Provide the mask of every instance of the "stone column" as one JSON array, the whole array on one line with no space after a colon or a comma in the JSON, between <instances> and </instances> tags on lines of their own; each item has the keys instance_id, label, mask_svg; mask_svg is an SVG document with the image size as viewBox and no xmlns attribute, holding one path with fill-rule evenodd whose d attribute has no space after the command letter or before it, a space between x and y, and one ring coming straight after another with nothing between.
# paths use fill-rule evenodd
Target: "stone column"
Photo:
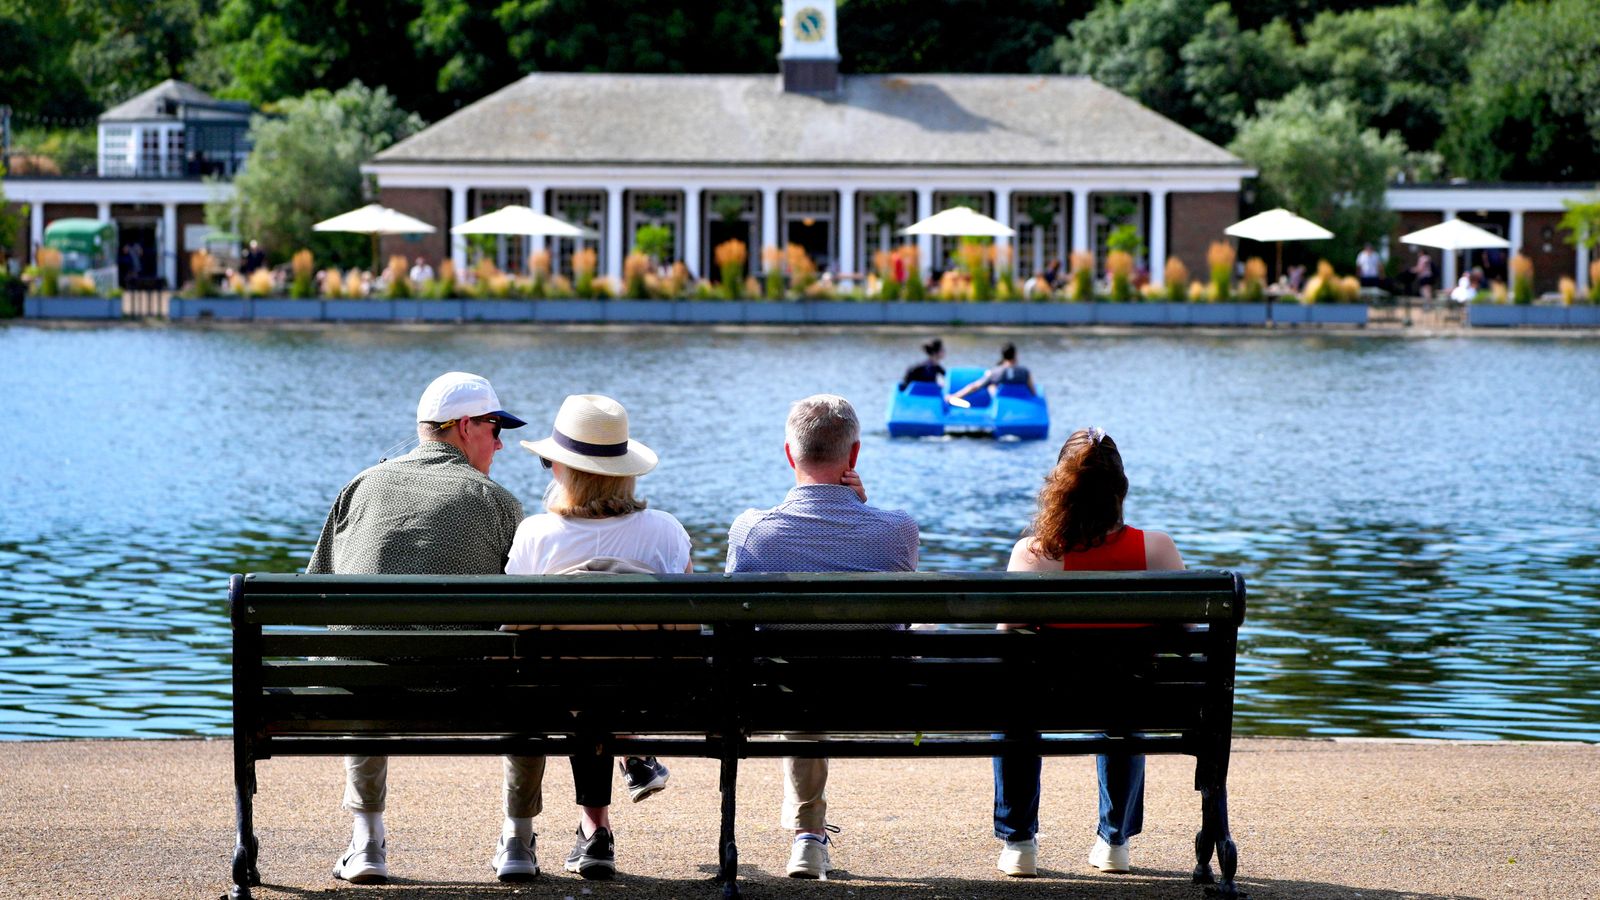
<instances>
[{"instance_id":1,"label":"stone column","mask_svg":"<svg viewBox=\"0 0 1600 900\"><path fill-rule=\"evenodd\" d=\"M1089 212L1089 191L1085 188L1076 188L1072 193L1071 229L1072 236L1071 243L1071 250L1075 252L1082 250L1086 251L1090 249L1090 242L1088 222Z\"/></svg>"},{"instance_id":2,"label":"stone column","mask_svg":"<svg viewBox=\"0 0 1600 900\"><path fill-rule=\"evenodd\" d=\"M778 224L778 204L779 200L778 189L774 187L762 187L761 192L761 226L759 238L754 242L757 246L749 247L747 271L752 273L756 272L761 264L762 249L766 246L772 246L781 249Z\"/></svg>"},{"instance_id":3,"label":"stone column","mask_svg":"<svg viewBox=\"0 0 1600 900\"><path fill-rule=\"evenodd\" d=\"M932 268L932 237L926 234L916 235L920 265L919 264L920 276L924 281L930 276ZM911 217L914 223L933 214L933 188L925 186L916 189L916 207Z\"/></svg>"},{"instance_id":4,"label":"stone column","mask_svg":"<svg viewBox=\"0 0 1600 900\"><path fill-rule=\"evenodd\" d=\"M1165 265L1167 256L1168 239L1167 228L1167 212L1168 190L1152 190L1149 195L1150 209L1150 232L1147 243L1149 250L1149 267L1151 283L1159 286L1164 284Z\"/></svg>"},{"instance_id":5,"label":"stone column","mask_svg":"<svg viewBox=\"0 0 1600 900\"><path fill-rule=\"evenodd\" d=\"M1576 289L1580 293L1590 290L1589 271L1590 258L1589 249L1585 241L1587 234L1580 234L1576 249Z\"/></svg>"},{"instance_id":6,"label":"stone column","mask_svg":"<svg viewBox=\"0 0 1600 900\"><path fill-rule=\"evenodd\" d=\"M1510 217L1508 239L1510 244L1509 253L1513 254L1522 253L1526 254L1524 247L1524 210L1511 210ZM1510 274L1508 270L1508 280Z\"/></svg>"},{"instance_id":7,"label":"stone column","mask_svg":"<svg viewBox=\"0 0 1600 900\"><path fill-rule=\"evenodd\" d=\"M607 186L607 205L605 215L605 251L603 263L605 274L614 279L621 280L623 259L626 253L624 230L624 224L626 216L624 208L624 188L618 185Z\"/></svg>"},{"instance_id":8,"label":"stone column","mask_svg":"<svg viewBox=\"0 0 1600 900\"><path fill-rule=\"evenodd\" d=\"M1458 277L1457 268L1457 251L1449 250L1440 250L1441 291L1446 297L1455 286ZM1444 210L1443 215L1443 221L1449 221L1458 218L1458 210Z\"/></svg>"},{"instance_id":9,"label":"stone column","mask_svg":"<svg viewBox=\"0 0 1600 900\"><path fill-rule=\"evenodd\" d=\"M839 207L837 221L838 231L837 235L838 249L835 267L835 276L857 272L856 247L856 191L853 187L839 190L838 197ZM870 268L870 259L859 266L863 270ZM862 285L866 284L863 278Z\"/></svg>"},{"instance_id":10,"label":"stone column","mask_svg":"<svg viewBox=\"0 0 1600 900\"><path fill-rule=\"evenodd\" d=\"M467 221L467 199L468 189L465 185L454 184L449 187L451 204L450 219L447 230ZM467 266L467 248L465 236L450 234L448 240L450 255L459 277L464 273Z\"/></svg>"},{"instance_id":11,"label":"stone column","mask_svg":"<svg viewBox=\"0 0 1600 900\"><path fill-rule=\"evenodd\" d=\"M531 184L527 188L529 195L529 208L536 212L547 213L545 191L543 185ZM530 244L528 248L530 261L532 252L548 249L549 243L547 236L539 235L530 237Z\"/></svg>"},{"instance_id":12,"label":"stone column","mask_svg":"<svg viewBox=\"0 0 1600 900\"><path fill-rule=\"evenodd\" d=\"M704 190L698 185L686 185L684 189L683 220L683 260L696 279L706 275L702 249L703 229L701 206Z\"/></svg>"},{"instance_id":13,"label":"stone column","mask_svg":"<svg viewBox=\"0 0 1600 900\"><path fill-rule=\"evenodd\" d=\"M106 201L101 201L97 203L97 219L102 222L110 221L111 217L111 204Z\"/></svg>"},{"instance_id":14,"label":"stone column","mask_svg":"<svg viewBox=\"0 0 1600 900\"><path fill-rule=\"evenodd\" d=\"M44 204L40 200L29 203L30 234L27 260L31 263L37 263L36 253L38 249L42 244L44 232Z\"/></svg>"},{"instance_id":15,"label":"stone column","mask_svg":"<svg viewBox=\"0 0 1600 900\"><path fill-rule=\"evenodd\" d=\"M177 233L176 203L163 203L161 266L162 275L174 290L178 287L178 270L177 263L180 244Z\"/></svg>"},{"instance_id":16,"label":"stone column","mask_svg":"<svg viewBox=\"0 0 1600 900\"><path fill-rule=\"evenodd\" d=\"M1012 189L1008 187L997 187L995 191L995 219L1008 227L1014 227L1012 220ZM997 237L996 246L1005 246L1009 249L1014 241L1009 237ZM1009 271L1014 275L1016 271L1016 261L1013 253L1008 264ZM997 278L1001 274L997 270L995 274Z\"/></svg>"}]
</instances>

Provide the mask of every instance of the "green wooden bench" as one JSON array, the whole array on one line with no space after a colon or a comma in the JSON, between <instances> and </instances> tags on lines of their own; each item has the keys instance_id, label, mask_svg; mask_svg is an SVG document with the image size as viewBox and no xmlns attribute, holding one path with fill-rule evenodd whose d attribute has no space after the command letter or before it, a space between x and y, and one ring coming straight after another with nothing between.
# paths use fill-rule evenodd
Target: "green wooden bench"
<instances>
[{"instance_id":1,"label":"green wooden bench","mask_svg":"<svg viewBox=\"0 0 1600 900\"><path fill-rule=\"evenodd\" d=\"M1010 749L1044 755L1170 753L1194 756L1202 809L1193 881L1212 885L1211 857L1218 857L1221 879L1213 891L1235 897L1236 850L1228 828L1226 803L1237 635L1246 608L1243 580L1229 571L1171 573L850 574L477 577L237 575L231 580L237 829L232 897L247 898L259 879L252 809L257 760L290 755L565 755L600 738L615 755L701 756L721 762L720 878L725 897L738 897L734 790L741 757L922 757L992 756ZM501 624L690 624L691 630L495 630ZM861 625L925 622L956 627L937 631L759 629L758 624ZM1148 627L1051 629L998 632L981 626L993 622L1147 623ZM827 733L819 740L769 740L781 732Z\"/></svg>"}]
</instances>

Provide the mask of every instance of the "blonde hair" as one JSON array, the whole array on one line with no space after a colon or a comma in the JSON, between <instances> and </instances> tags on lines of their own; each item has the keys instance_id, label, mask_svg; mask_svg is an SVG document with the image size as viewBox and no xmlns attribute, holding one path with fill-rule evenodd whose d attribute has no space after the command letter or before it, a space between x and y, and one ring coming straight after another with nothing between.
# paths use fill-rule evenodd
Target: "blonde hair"
<instances>
[{"instance_id":1,"label":"blonde hair","mask_svg":"<svg viewBox=\"0 0 1600 900\"><path fill-rule=\"evenodd\" d=\"M645 509L648 501L635 496L636 476L616 476L596 474L563 465L564 475L553 482L555 488L545 502L546 510L558 516L587 519L600 519L627 515Z\"/></svg>"}]
</instances>

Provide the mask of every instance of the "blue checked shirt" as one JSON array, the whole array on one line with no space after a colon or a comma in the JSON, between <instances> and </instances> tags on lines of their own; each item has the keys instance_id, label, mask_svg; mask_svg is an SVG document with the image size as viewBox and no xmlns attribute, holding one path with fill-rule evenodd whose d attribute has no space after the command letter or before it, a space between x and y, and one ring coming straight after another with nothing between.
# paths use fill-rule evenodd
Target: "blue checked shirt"
<instances>
[{"instance_id":1,"label":"blue checked shirt","mask_svg":"<svg viewBox=\"0 0 1600 900\"><path fill-rule=\"evenodd\" d=\"M794 486L780 505L766 510L748 509L730 526L726 572L874 572L915 571L919 558L919 529L914 519L904 511L879 509L861 502L851 489L842 485L807 484Z\"/></svg>"}]
</instances>

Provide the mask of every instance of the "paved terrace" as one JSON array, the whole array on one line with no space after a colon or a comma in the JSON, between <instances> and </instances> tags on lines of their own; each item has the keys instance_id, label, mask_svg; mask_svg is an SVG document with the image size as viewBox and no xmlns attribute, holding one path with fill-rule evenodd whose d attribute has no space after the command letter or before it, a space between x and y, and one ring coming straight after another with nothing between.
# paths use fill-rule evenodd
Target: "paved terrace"
<instances>
[{"instance_id":1,"label":"paved terrace","mask_svg":"<svg viewBox=\"0 0 1600 900\"><path fill-rule=\"evenodd\" d=\"M1241 850L1240 887L1256 898L1600 898L1600 746L1556 743L1463 743L1241 739L1235 745L1231 782L1232 828ZM988 760L848 760L833 762L830 818L845 829L832 856L839 869L828 883L794 881L782 875L788 840L776 824L781 785L776 761L750 760L741 767L739 838L745 895L758 900L789 898L1144 898L1200 900L1203 889L1187 883L1199 807L1188 758L1152 757L1149 765L1146 833L1133 841L1133 875L1101 875L1083 865L1095 816L1092 759L1046 760L1040 879L1006 880L992 869L998 846L990 831L991 776ZM398 758L390 765L391 885L360 889L329 878L329 867L348 836L347 817L337 809L343 775L336 758L282 758L261 762L257 810L264 898L351 897L402 900L508 897L715 900L716 764L700 759L671 760L672 787L643 804L615 807L622 875L614 883L588 883L559 871L575 822L568 768L553 760L546 778L546 811L536 820L545 875L529 885L499 885L487 867L500 816L498 759ZM229 742L221 741L0 743L0 897L216 898L227 890L233 823Z\"/></svg>"}]
</instances>

